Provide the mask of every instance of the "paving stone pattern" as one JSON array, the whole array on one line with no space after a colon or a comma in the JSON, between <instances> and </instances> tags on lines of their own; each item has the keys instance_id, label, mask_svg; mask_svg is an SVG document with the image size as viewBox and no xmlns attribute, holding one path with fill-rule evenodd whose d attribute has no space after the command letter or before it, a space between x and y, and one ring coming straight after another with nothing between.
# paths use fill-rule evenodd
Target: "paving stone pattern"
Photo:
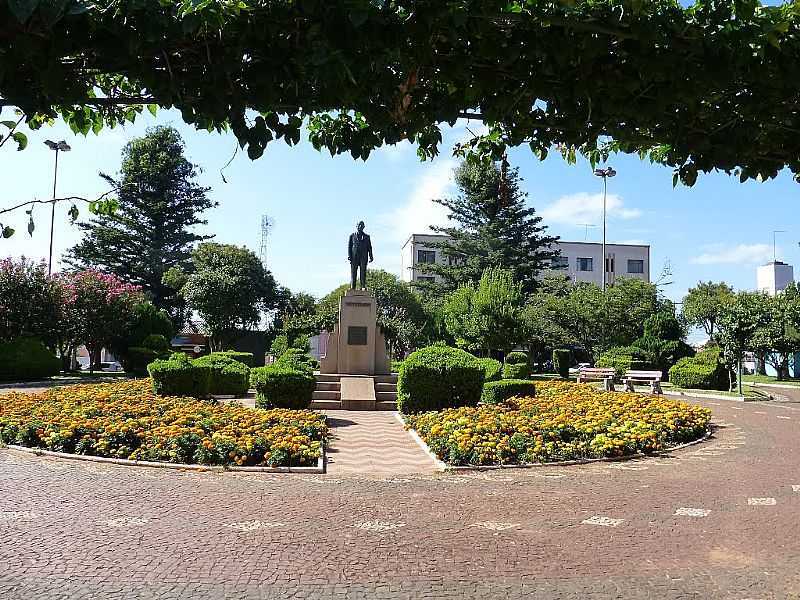
<instances>
[{"instance_id":1,"label":"paving stone pattern","mask_svg":"<svg viewBox=\"0 0 800 600\"><path fill-rule=\"evenodd\" d=\"M432 473L438 470L435 462L413 439L397 418L395 413L386 411L353 411L331 410L325 411L333 437L327 456L327 470L331 475L364 474L394 476L421 473Z\"/></svg>"},{"instance_id":2,"label":"paving stone pattern","mask_svg":"<svg viewBox=\"0 0 800 600\"><path fill-rule=\"evenodd\" d=\"M800 495L793 486L800 485L799 407L772 403L740 404L719 401L714 407L715 438L668 456L626 462L494 471L390 475L339 471L319 476L174 471L77 462L0 450L0 598L4 600L102 599L453 598L778 600L800 598ZM749 504L750 498L774 498L775 504ZM617 526L593 524L593 516Z\"/></svg>"}]
</instances>

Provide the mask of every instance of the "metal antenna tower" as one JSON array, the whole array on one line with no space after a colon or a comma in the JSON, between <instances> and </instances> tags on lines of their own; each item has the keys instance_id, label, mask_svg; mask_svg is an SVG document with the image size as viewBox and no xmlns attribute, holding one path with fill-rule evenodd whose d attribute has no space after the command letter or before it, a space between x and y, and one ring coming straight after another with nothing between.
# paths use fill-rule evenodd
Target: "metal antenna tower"
<instances>
[{"instance_id":1,"label":"metal antenna tower","mask_svg":"<svg viewBox=\"0 0 800 600\"><path fill-rule=\"evenodd\" d=\"M267 266L267 256L268 238L270 230L274 225L274 221L268 214L263 214L261 220L261 239L259 257L265 269Z\"/></svg>"}]
</instances>

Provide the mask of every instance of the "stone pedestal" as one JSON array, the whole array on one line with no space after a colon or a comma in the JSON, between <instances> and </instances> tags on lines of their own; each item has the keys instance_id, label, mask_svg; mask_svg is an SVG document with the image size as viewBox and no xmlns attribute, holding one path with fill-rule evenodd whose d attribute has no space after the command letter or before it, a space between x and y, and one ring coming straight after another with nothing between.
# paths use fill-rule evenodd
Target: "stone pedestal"
<instances>
[{"instance_id":1,"label":"stone pedestal","mask_svg":"<svg viewBox=\"0 0 800 600\"><path fill-rule=\"evenodd\" d=\"M377 312L375 299L368 291L358 290L349 290L340 298L339 313L339 320L328 341L326 354L321 360L320 373L329 373L361 375L389 374L390 366L386 350L385 337L376 324Z\"/></svg>"}]
</instances>

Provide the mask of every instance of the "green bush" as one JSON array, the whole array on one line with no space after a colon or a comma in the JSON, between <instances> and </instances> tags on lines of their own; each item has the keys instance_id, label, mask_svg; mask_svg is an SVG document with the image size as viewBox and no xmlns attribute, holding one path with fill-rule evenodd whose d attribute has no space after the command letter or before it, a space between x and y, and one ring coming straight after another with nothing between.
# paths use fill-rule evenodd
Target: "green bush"
<instances>
[{"instance_id":1,"label":"green bush","mask_svg":"<svg viewBox=\"0 0 800 600\"><path fill-rule=\"evenodd\" d=\"M211 370L209 389L211 395L228 395L243 396L249 388L250 378L250 369L247 365L221 353L213 353L194 360L194 365L208 366Z\"/></svg>"},{"instance_id":2,"label":"green bush","mask_svg":"<svg viewBox=\"0 0 800 600\"><path fill-rule=\"evenodd\" d=\"M274 357L278 358L283 355L289 347L289 342L287 334L278 334L272 342L270 348L270 352Z\"/></svg>"},{"instance_id":3,"label":"green bush","mask_svg":"<svg viewBox=\"0 0 800 600\"><path fill-rule=\"evenodd\" d=\"M570 349L554 349L552 354L553 358L553 365L555 372L565 379L569 377L570 357Z\"/></svg>"},{"instance_id":4,"label":"green bush","mask_svg":"<svg viewBox=\"0 0 800 600\"><path fill-rule=\"evenodd\" d=\"M175 354L167 360L158 359L148 365L148 371L153 381L153 389L156 394L164 396L187 396L199 398L209 396L211 376L211 368L207 365L198 364L194 361L189 360L184 354Z\"/></svg>"},{"instance_id":5,"label":"green bush","mask_svg":"<svg viewBox=\"0 0 800 600\"><path fill-rule=\"evenodd\" d=\"M137 376L148 376L148 365L160 357L159 353L150 348L133 346L128 348L123 363L125 371L129 374Z\"/></svg>"},{"instance_id":6,"label":"green bush","mask_svg":"<svg viewBox=\"0 0 800 600\"><path fill-rule=\"evenodd\" d=\"M512 379L516 380L529 378L530 374L530 368L526 361L526 363L505 363L503 366L503 379L511 380Z\"/></svg>"},{"instance_id":7,"label":"green bush","mask_svg":"<svg viewBox=\"0 0 800 600\"><path fill-rule=\"evenodd\" d=\"M508 354L505 358L505 364L528 364L528 356L526 353L518 351L513 351Z\"/></svg>"},{"instance_id":8,"label":"green bush","mask_svg":"<svg viewBox=\"0 0 800 600\"><path fill-rule=\"evenodd\" d=\"M488 382L484 384L481 400L484 404L500 404L509 398L514 396L535 397L535 385L531 380L513 379L504 379L504 380Z\"/></svg>"},{"instance_id":9,"label":"green bush","mask_svg":"<svg viewBox=\"0 0 800 600\"><path fill-rule=\"evenodd\" d=\"M251 385L256 391L256 407L267 409L271 408L306 409L310 406L316 383L315 377L309 370L293 368L289 365L275 363L268 366L251 369Z\"/></svg>"},{"instance_id":10,"label":"green bush","mask_svg":"<svg viewBox=\"0 0 800 600\"><path fill-rule=\"evenodd\" d=\"M484 382L497 381L501 379L503 374L503 364L498 360L490 358L478 358L479 363L483 366L484 372Z\"/></svg>"},{"instance_id":11,"label":"green bush","mask_svg":"<svg viewBox=\"0 0 800 600\"><path fill-rule=\"evenodd\" d=\"M650 367L650 363L646 359L646 354L642 349L631 346L614 347L601 354L595 362L595 367L602 368L615 368L615 378L621 379L626 371L632 369L637 369L641 370Z\"/></svg>"},{"instance_id":12,"label":"green bush","mask_svg":"<svg viewBox=\"0 0 800 600\"><path fill-rule=\"evenodd\" d=\"M727 390L729 385L729 375L727 369L720 361L720 352L718 348L714 347L699 353L694 357L681 358L669 371L669 380L677 387L692 389Z\"/></svg>"},{"instance_id":13,"label":"green bush","mask_svg":"<svg viewBox=\"0 0 800 600\"><path fill-rule=\"evenodd\" d=\"M430 346L413 352L404 362L399 372L397 389L398 409L405 413L415 413L446 408L477 405L481 395L485 374L484 367L476 357L462 350L443 346Z\"/></svg>"},{"instance_id":14,"label":"green bush","mask_svg":"<svg viewBox=\"0 0 800 600\"><path fill-rule=\"evenodd\" d=\"M276 360L274 364L293 368L301 370L307 370L312 373L319 367L319 363L305 351L295 348L289 348Z\"/></svg>"},{"instance_id":15,"label":"green bush","mask_svg":"<svg viewBox=\"0 0 800 600\"><path fill-rule=\"evenodd\" d=\"M391 363L391 373L395 373L399 372L399 370L403 362L403 360L392 360Z\"/></svg>"},{"instance_id":16,"label":"green bush","mask_svg":"<svg viewBox=\"0 0 800 600\"><path fill-rule=\"evenodd\" d=\"M59 374L61 367L61 360L48 350L40 340L36 338L22 336L8 342L0 342L0 381L20 381L47 378Z\"/></svg>"},{"instance_id":17,"label":"green bush","mask_svg":"<svg viewBox=\"0 0 800 600\"><path fill-rule=\"evenodd\" d=\"M222 356L230 358L252 368L254 365L254 357L253 353L248 352L230 351L221 351L219 352L212 352L211 356Z\"/></svg>"},{"instance_id":18,"label":"green bush","mask_svg":"<svg viewBox=\"0 0 800 600\"><path fill-rule=\"evenodd\" d=\"M138 347L146 348L154 351L157 353L164 353L168 352L170 348L170 344L166 337L160 334L148 334L142 341Z\"/></svg>"}]
</instances>

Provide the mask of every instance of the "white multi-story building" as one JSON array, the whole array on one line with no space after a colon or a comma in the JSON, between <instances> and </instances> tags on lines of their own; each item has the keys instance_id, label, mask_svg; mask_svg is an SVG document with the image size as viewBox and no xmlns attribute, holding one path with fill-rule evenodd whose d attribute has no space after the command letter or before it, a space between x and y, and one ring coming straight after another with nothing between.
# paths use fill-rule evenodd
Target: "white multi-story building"
<instances>
[{"instance_id":1,"label":"white multi-story building","mask_svg":"<svg viewBox=\"0 0 800 600\"><path fill-rule=\"evenodd\" d=\"M580 242L558 241L554 245L561 255L553 260L550 271L562 272L574 281L602 284L601 260L603 244L595 242ZM450 259L434 245L448 239L446 235L424 234L412 234L401 250L401 279L408 282L415 281L440 281L439 277L425 271L425 265L433 263L444 264ZM626 244L606 244L606 256L607 284L613 284L616 278L623 277L637 278L646 281L650 281L650 245Z\"/></svg>"},{"instance_id":2,"label":"white multi-story building","mask_svg":"<svg viewBox=\"0 0 800 600\"><path fill-rule=\"evenodd\" d=\"M758 291L765 292L771 296L775 296L779 292L784 290L789 284L794 282L793 271L792 265L779 261L773 261L757 268L757 287Z\"/></svg>"}]
</instances>

